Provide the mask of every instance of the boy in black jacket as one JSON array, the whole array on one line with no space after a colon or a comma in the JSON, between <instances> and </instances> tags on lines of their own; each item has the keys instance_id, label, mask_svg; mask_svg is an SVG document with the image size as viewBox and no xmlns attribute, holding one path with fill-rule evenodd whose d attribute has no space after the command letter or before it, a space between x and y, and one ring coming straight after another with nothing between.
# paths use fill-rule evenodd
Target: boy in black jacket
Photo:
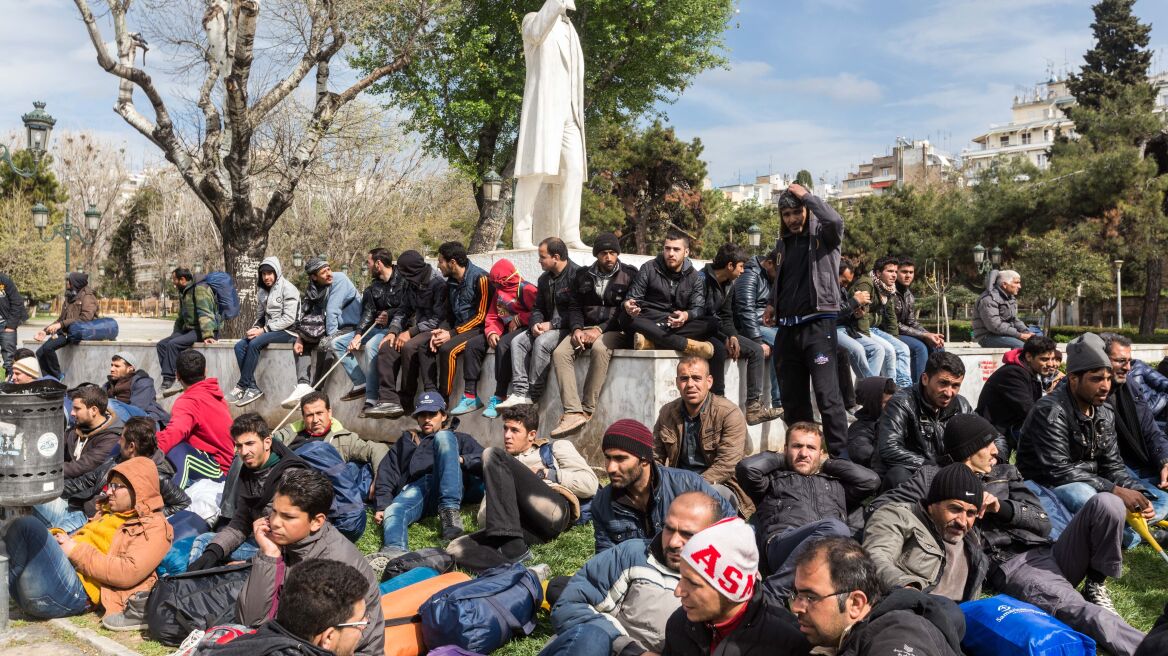
<instances>
[{"instance_id":1,"label":"boy in black jacket","mask_svg":"<svg viewBox=\"0 0 1168 656\"><path fill-rule=\"evenodd\" d=\"M454 431L456 423L447 428L446 402L438 392L423 392L416 400L413 415L418 423L418 430L404 432L378 467L375 489L375 521L382 525L383 549L369 556L370 564L379 575L390 561L408 551L408 526L428 515L439 514L442 538L449 541L464 533L459 509L463 502L476 502L481 499L484 487L481 479L483 447L469 434Z\"/></svg>"}]
</instances>

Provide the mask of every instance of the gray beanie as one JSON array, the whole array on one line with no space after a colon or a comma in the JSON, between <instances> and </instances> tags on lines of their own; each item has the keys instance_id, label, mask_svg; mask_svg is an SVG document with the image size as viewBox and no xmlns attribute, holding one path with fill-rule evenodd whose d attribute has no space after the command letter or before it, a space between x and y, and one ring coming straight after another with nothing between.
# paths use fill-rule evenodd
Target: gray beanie
<instances>
[{"instance_id":1,"label":"gray beanie","mask_svg":"<svg viewBox=\"0 0 1168 656\"><path fill-rule=\"evenodd\" d=\"M135 369L140 369L139 359L128 351L119 351L112 356L113 358L117 358L122 360Z\"/></svg>"},{"instance_id":2,"label":"gray beanie","mask_svg":"<svg viewBox=\"0 0 1168 656\"><path fill-rule=\"evenodd\" d=\"M1066 367L1067 373L1074 373L1112 367L1111 361L1105 349L1105 344L1102 338L1094 333L1088 332L1074 339L1067 344L1066 351Z\"/></svg>"},{"instance_id":3,"label":"gray beanie","mask_svg":"<svg viewBox=\"0 0 1168 656\"><path fill-rule=\"evenodd\" d=\"M311 275L328 266L328 262L322 258L313 256L306 261L304 268L306 274Z\"/></svg>"}]
</instances>

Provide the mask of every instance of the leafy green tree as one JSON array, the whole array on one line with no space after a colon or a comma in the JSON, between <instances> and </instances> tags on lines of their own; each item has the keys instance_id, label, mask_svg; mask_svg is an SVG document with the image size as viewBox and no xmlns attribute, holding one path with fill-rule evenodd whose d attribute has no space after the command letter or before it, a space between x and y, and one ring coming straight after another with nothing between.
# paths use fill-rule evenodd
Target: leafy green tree
<instances>
[{"instance_id":1,"label":"leafy green tree","mask_svg":"<svg viewBox=\"0 0 1168 656\"><path fill-rule=\"evenodd\" d=\"M770 204L762 205L752 199L735 205L730 205L728 200L721 201L730 206L723 209L713 208L706 213L711 217L704 230L702 242L712 246L711 250L723 243L730 241L745 246L749 246L749 230L752 225L757 225L761 231L759 253L765 253L772 248L779 233L781 220L775 207Z\"/></svg>"},{"instance_id":2,"label":"leafy green tree","mask_svg":"<svg viewBox=\"0 0 1168 656\"><path fill-rule=\"evenodd\" d=\"M64 291L64 275L63 246L60 240L47 244L38 239L31 216L32 200L19 193L14 197L0 197L0 270L11 276L23 295L31 301L43 301L50 300Z\"/></svg>"},{"instance_id":3,"label":"leafy green tree","mask_svg":"<svg viewBox=\"0 0 1168 656\"><path fill-rule=\"evenodd\" d=\"M103 272L103 291L107 296L138 297L134 258L135 246L151 239L147 225L150 213L160 211L163 204L162 193L156 186L150 185L138 190L130 200L124 217L115 230L110 241L109 254L102 266Z\"/></svg>"},{"instance_id":4,"label":"leafy green tree","mask_svg":"<svg viewBox=\"0 0 1168 656\"><path fill-rule=\"evenodd\" d=\"M1079 73L1070 75L1068 85L1070 91L1075 96L1077 107L1071 108L1070 115L1081 133L1083 129L1078 114L1091 110L1101 110L1105 99L1115 99L1134 87L1146 95L1147 109L1151 108L1154 90L1146 78L1153 54L1147 47L1150 40L1151 26L1140 22L1131 10L1136 0L1102 0L1092 7L1095 19L1091 26L1095 39L1095 46L1084 54L1084 65Z\"/></svg>"},{"instance_id":5,"label":"leafy green tree","mask_svg":"<svg viewBox=\"0 0 1168 656\"><path fill-rule=\"evenodd\" d=\"M810 190L814 188L814 182L811 173L807 170L803 169L798 172L795 179L796 183Z\"/></svg>"},{"instance_id":6,"label":"leafy green tree","mask_svg":"<svg viewBox=\"0 0 1168 656\"><path fill-rule=\"evenodd\" d=\"M0 165L0 198L14 198L19 196L30 200L30 204L40 202L51 207L56 203L63 203L67 198L63 187L52 171L52 155L45 155L39 164L35 166L31 153L26 150L19 150L12 153L13 164L25 171L33 171L32 177L26 178L18 175L8 166Z\"/></svg>"},{"instance_id":7,"label":"leafy green tree","mask_svg":"<svg viewBox=\"0 0 1168 656\"><path fill-rule=\"evenodd\" d=\"M1010 245L1015 256L1009 264L1023 276L1022 299L1043 310L1046 326L1051 326L1051 316L1059 301L1067 301L1076 297L1080 291L1084 297L1101 298L1109 291L1108 280L1110 265L1106 255L1095 250L1082 248L1086 230L1065 231L1055 229L1038 235L1022 234L1011 240Z\"/></svg>"},{"instance_id":8,"label":"leafy green tree","mask_svg":"<svg viewBox=\"0 0 1168 656\"><path fill-rule=\"evenodd\" d=\"M406 128L420 134L428 154L444 159L470 177L480 216L470 246L471 253L492 250L508 219L502 211L509 203L487 203L482 194L482 177L492 168L508 179L512 174L525 75L523 45L520 31L523 16L543 4L537 0L448 0L426 47L404 68L375 85L372 91L385 94L387 105L407 112ZM722 33L733 12L733 0L588 0L580 3L572 19L581 37L586 69L585 94L588 149L592 158L598 156L596 129L603 123L623 123L636 118L680 93L700 71L724 65ZM365 73L383 66L394 51L385 45L387 38L405 28L408 19L389 13L356 36L357 52L350 63ZM616 219L611 207L607 208L609 222Z\"/></svg>"}]
</instances>

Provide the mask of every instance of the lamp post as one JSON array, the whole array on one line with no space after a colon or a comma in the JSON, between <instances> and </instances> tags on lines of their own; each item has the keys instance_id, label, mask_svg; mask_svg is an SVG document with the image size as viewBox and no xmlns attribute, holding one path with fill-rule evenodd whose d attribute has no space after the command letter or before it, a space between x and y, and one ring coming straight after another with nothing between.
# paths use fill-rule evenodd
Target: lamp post
<instances>
[{"instance_id":1,"label":"lamp post","mask_svg":"<svg viewBox=\"0 0 1168 656\"><path fill-rule=\"evenodd\" d=\"M85 245L92 245L96 239L94 235L87 239L80 228L72 222L70 209L66 208L63 224L53 227L46 238L45 233L50 212L46 206L38 202L32 209L33 221L42 242L48 243L61 236L65 242L65 265L66 273L71 272L70 263L71 240L75 237ZM95 232L99 226L101 218L101 213L92 202L84 213L86 229L91 233Z\"/></svg>"},{"instance_id":2,"label":"lamp post","mask_svg":"<svg viewBox=\"0 0 1168 656\"><path fill-rule=\"evenodd\" d=\"M1117 328L1123 329L1122 301L1122 291L1121 270L1125 260L1117 259L1113 261L1115 268L1117 296L1116 295L1117 324Z\"/></svg>"},{"instance_id":3,"label":"lamp post","mask_svg":"<svg viewBox=\"0 0 1168 656\"><path fill-rule=\"evenodd\" d=\"M299 268L303 266L304 262L303 254L299 251L294 251L292 255L292 263L295 268Z\"/></svg>"},{"instance_id":4,"label":"lamp post","mask_svg":"<svg viewBox=\"0 0 1168 656\"><path fill-rule=\"evenodd\" d=\"M22 115L22 121L25 127L26 139L26 147L33 159L33 167L29 170L18 168L12 160L10 151L6 145L0 143L0 160L4 161L15 174L24 178L30 178L35 175L41 160L46 152L53 127L56 123L56 119L44 111L46 104L42 101L34 101L34 111Z\"/></svg>"},{"instance_id":5,"label":"lamp post","mask_svg":"<svg viewBox=\"0 0 1168 656\"><path fill-rule=\"evenodd\" d=\"M750 245L752 252L757 253L761 240L761 228L756 224L752 224L747 230Z\"/></svg>"},{"instance_id":6,"label":"lamp post","mask_svg":"<svg viewBox=\"0 0 1168 656\"><path fill-rule=\"evenodd\" d=\"M989 251L989 259L986 258L987 250L982 244L978 243L972 250L974 262L978 272L983 275L984 279L983 287L989 287L989 276L995 269L1001 265L1003 252L999 247L995 246Z\"/></svg>"},{"instance_id":7,"label":"lamp post","mask_svg":"<svg viewBox=\"0 0 1168 656\"><path fill-rule=\"evenodd\" d=\"M484 202L489 203L491 212L494 213L501 198L502 182L502 178L494 169L490 169L483 177L482 192ZM504 246L501 234L495 245L495 251L503 250Z\"/></svg>"}]
</instances>

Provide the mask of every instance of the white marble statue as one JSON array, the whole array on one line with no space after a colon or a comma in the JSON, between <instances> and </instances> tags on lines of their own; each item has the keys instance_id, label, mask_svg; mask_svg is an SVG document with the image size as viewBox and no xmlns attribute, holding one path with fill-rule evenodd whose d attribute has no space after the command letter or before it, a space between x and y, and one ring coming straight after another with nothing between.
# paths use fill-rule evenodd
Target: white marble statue
<instances>
[{"instance_id":1,"label":"white marble statue","mask_svg":"<svg viewBox=\"0 0 1168 656\"><path fill-rule=\"evenodd\" d=\"M542 8L525 16L522 25L526 66L526 76L515 165L516 187L514 201L513 248L530 248L547 236L558 236L571 248L588 248L580 239L580 202L586 167L583 102L584 64L579 37L566 13L576 9L574 0L546 0Z\"/></svg>"}]
</instances>

